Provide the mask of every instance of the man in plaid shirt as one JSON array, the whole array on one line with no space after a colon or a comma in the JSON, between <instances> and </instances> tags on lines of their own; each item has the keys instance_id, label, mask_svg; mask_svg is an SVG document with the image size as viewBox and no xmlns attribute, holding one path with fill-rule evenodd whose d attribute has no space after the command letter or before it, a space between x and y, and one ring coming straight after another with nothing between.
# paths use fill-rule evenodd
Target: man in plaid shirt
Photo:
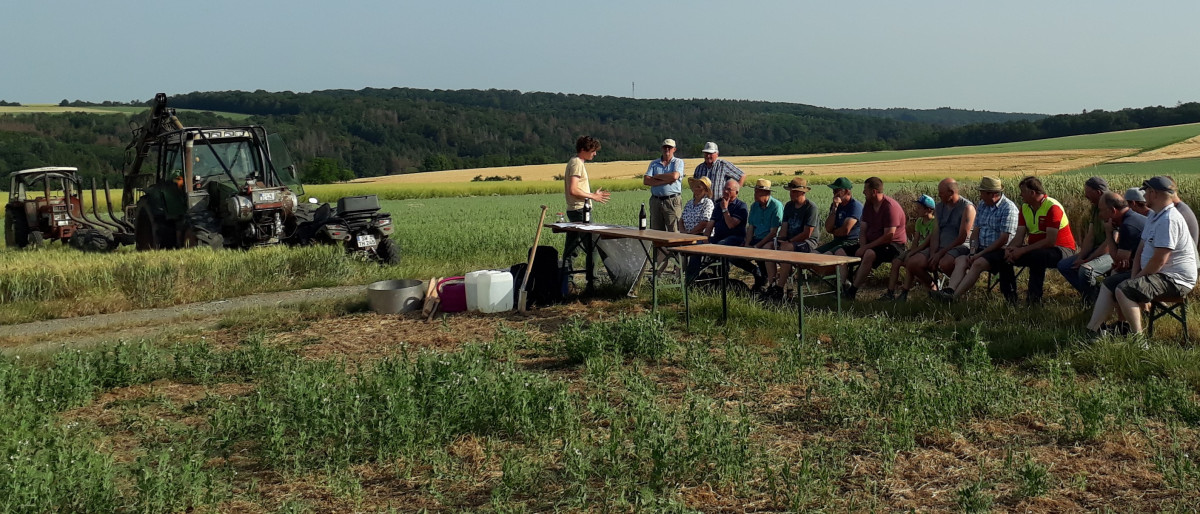
<instances>
[{"instance_id":1,"label":"man in plaid shirt","mask_svg":"<svg viewBox=\"0 0 1200 514\"><path fill-rule=\"evenodd\" d=\"M702 151L704 155L704 161L695 168L694 178L708 177L713 185L724 184L729 180L737 180L739 187L743 186L746 178L744 172L728 161L718 158L719 154L717 145L713 142L707 142ZM712 187L710 193L715 204L718 200L717 187Z\"/></svg>"},{"instance_id":2,"label":"man in plaid shirt","mask_svg":"<svg viewBox=\"0 0 1200 514\"><path fill-rule=\"evenodd\" d=\"M1004 249L1016 231L1019 216L1016 204L1004 196L1001 179L993 177L983 177L978 188L981 200L977 206L977 215L974 222L972 252L967 255L957 257L954 271L946 288L939 292L943 299L956 300L960 298L974 285L978 278L984 271L997 270L1004 262Z\"/></svg>"}]
</instances>

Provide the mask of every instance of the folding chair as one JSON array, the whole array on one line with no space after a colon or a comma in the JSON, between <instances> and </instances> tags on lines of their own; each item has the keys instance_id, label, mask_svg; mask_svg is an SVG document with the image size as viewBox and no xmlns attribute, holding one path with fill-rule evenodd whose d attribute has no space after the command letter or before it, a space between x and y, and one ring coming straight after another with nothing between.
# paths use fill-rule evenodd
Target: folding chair
<instances>
[{"instance_id":1,"label":"folding chair","mask_svg":"<svg viewBox=\"0 0 1200 514\"><path fill-rule=\"evenodd\" d=\"M987 272L988 276L987 283L987 292L991 293L998 284L999 279L998 274L989 269ZM1015 267L1014 279L1019 279L1026 269L1025 267Z\"/></svg>"},{"instance_id":2,"label":"folding chair","mask_svg":"<svg viewBox=\"0 0 1200 514\"><path fill-rule=\"evenodd\" d=\"M1155 321L1156 320L1165 316L1170 316L1180 322L1182 326L1184 343L1190 342L1187 320L1187 297L1168 297L1151 301L1151 306L1149 314L1148 331L1149 336L1153 337Z\"/></svg>"}]
</instances>

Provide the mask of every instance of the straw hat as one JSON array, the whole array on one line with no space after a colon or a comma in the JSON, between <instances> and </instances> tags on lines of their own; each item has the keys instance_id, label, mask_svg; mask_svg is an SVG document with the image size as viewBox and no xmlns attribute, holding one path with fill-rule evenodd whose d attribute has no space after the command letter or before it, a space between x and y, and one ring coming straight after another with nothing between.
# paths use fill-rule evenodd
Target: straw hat
<instances>
[{"instance_id":1,"label":"straw hat","mask_svg":"<svg viewBox=\"0 0 1200 514\"><path fill-rule=\"evenodd\" d=\"M811 190L811 187L808 186L808 182L805 178L799 177L794 177L785 187L785 189L792 190L798 189L806 192Z\"/></svg>"},{"instance_id":2,"label":"straw hat","mask_svg":"<svg viewBox=\"0 0 1200 514\"><path fill-rule=\"evenodd\" d=\"M707 177L702 177L698 178L694 177L689 177L688 182L689 188L695 187L698 184L702 185L707 192L712 190L711 184L711 180Z\"/></svg>"},{"instance_id":3,"label":"straw hat","mask_svg":"<svg viewBox=\"0 0 1200 514\"><path fill-rule=\"evenodd\" d=\"M977 189L983 192L1002 192L1003 190L1001 179L994 177L986 177L981 178L980 184Z\"/></svg>"},{"instance_id":4,"label":"straw hat","mask_svg":"<svg viewBox=\"0 0 1200 514\"><path fill-rule=\"evenodd\" d=\"M757 191L761 190L766 191L771 191L772 185L771 181L767 179L759 179L756 181L755 190Z\"/></svg>"}]
</instances>

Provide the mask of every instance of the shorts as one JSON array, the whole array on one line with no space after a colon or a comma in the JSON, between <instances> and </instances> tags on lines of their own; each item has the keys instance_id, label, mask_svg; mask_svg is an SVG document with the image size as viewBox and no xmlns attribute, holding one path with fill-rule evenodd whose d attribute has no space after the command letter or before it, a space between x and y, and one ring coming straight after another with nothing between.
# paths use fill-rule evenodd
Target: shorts
<instances>
[{"instance_id":1,"label":"shorts","mask_svg":"<svg viewBox=\"0 0 1200 514\"><path fill-rule=\"evenodd\" d=\"M849 246L853 246L857 248L859 241L858 239L844 238L834 238L833 240L814 249L813 252L818 253L827 253L831 254L840 248L844 248Z\"/></svg>"},{"instance_id":2,"label":"shorts","mask_svg":"<svg viewBox=\"0 0 1200 514\"><path fill-rule=\"evenodd\" d=\"M787 243L783 241L779 242L780 245L785 244L790 244L793 246L792 250L796 252L809 253L814 253L814 246L811 240L807 240L802 242L796 243ZM776 249L782 250L782 247Z\"/></svg>"},{"instance_id":3,"label":"shorts","mask_svg":"<svg viewBox=\"0 0 1200 514\"><path fill-rule=\"evenodd\" d=\"M872 270L884 263L889 263L905 252L903 246L899 243L891 243L884 245L878 246L872 249L875 253L876 257L872 264ZM843 248L847 255L853 255L858 252L860 245L844 246Z\"/></svg>"},{"instance_id":4,"label":"shorts","mask_svg":"<svg viewBox=\"0 0 1200 514\"><path fill-rule=\"evenodd\" d=\"M1131 272L1123 272L1121 273L1112 274L1103 281L1103 286L1109 290L1115 292L1118 286L1123 282L1129 280L1131 276Z\"/></svg>"},{"instance_id":5,"label":"shorts","mask_svg":"<svg viewBox=\"0 0 1200 514\"><path fill-rule=\"evenodd\" d=\"M1128 299L1141 303L1146 303L1160 298L1175 297L1184 297L1192 289L1181 287L1164 274L1157 273L1127 280L1118 286Z\"/></svg>"},{"instance_id":6,"label":"shorts","mask_svg":"<svg viewBox=\"0 0 1200 514\"><path fill-rule=\"evenodd\" d=\"M1002 248L978 255L978 258L985 260L988 264L991 271L998 271L1003 264L1005 264L1004 251L1003 246Z\"/></svg>"}]
</instances>

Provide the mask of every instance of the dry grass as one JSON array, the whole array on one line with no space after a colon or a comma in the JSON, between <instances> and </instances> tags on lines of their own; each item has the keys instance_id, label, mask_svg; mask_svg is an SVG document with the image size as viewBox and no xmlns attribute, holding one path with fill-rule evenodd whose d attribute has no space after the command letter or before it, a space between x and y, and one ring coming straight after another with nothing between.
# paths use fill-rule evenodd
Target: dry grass
<instances>
[{"instance_id":1,"label":"dry grass","mask_svg":"<svg viewBox=\"0 0 1200 514\"><path fill-rule=\"evenodd\" d=\"M755 164L759 162L809 156L752 156L727 158L743 169L751 177L794 176L798 170L807 176L816 176L816 184L842 176L857 180L878 176L894 181L929 181L951 176L962 178L977 178L984 175L1018 176L1052 174L1095 165L1130 155L1137 149L1100 149L961 155L874 162L806 165ZM468 182L476 176L510 175L522 177L523 181L548 181L563 173L565 164L523 166L442 171L360 179L350 182L358 184L422 184ZM647 161L627 161L592 163L587 165L590 178L594 180L627 179L646 172ZM684 159L689 170L702 161L698 158Z\"/></svg>"},{"instance_id":2,"label":"dry grass","mask_svg":"<svg viewBox=\"0 0 1200 514\"><path fill-rule=\"evenodd\" d=\"M0 106L0 115L9 114L50 113L57 114L75 112L106 114L119 114L115 111L96 108L82 107L64 107L54 104L30 104L18 106Z\"/></svg>"},{"instance_id":3,"label":"dry grass","mask_svg":"<svg viewBox=\"0 0 1200 514\"><path fill-rule=\"evenodd\" d=\"M1200 135L1171 145L1146 151L1138 154L1116 159L1110 162L1119 163L1148 162L1153 161L1188 158L1200 157Z\"/></svg>"}]
</instances>

